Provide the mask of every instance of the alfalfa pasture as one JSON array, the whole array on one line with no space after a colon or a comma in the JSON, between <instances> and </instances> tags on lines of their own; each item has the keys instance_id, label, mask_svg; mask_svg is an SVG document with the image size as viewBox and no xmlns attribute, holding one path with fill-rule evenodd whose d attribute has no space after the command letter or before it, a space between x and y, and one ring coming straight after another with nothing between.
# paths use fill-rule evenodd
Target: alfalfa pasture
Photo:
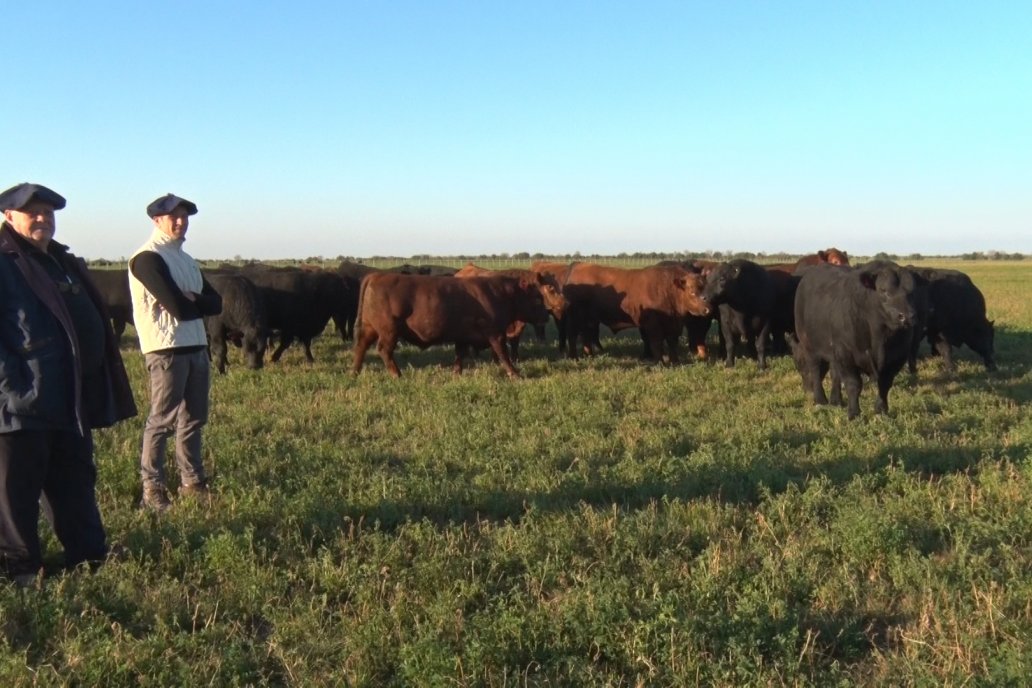
<instances>
[{"instance_id":1,"label":"alfalfa pasture","mask_svg":"<svg viewBox=\"0 0 1032 688\"><path fill-rule=\"evenodd\" d=\"M181 502L161 520L138 510L137 456L143 416L97 435L101 509L111 538L127 551L95 574L55 575L34 591L0 585L0 685L572 686L703 685L1018 685L1032 670L1032 271L1027 263L965 262L945 266L965 270L985 294L996 329L998 372L988 375L972 352L960 350L955 374L944 374L935 358L922 359L916 380L903 371L891 393L889 416L874 416L872 389L863 391L861 419L849 423L842 408L815 408L805 397L791 359L777 358L764 373L751 361L666 367L641 364L636 334L611 339L605 356L566 361L548 345L525 341L521 380L509 381L487 356L459 378L452 375L448 350L400 349L401 380L391 380L374 354L358 378L346 373L351 357L329 329L318 341L314 367L293 347L279 364L251 373L232 355L230 373L214 380L205 449L218 497L210 507ZM142 359L129 335L122 345L141 409L146 409ZM47 558L56 565L58 545L47 531Z\"/></svg>"}]
</instances>

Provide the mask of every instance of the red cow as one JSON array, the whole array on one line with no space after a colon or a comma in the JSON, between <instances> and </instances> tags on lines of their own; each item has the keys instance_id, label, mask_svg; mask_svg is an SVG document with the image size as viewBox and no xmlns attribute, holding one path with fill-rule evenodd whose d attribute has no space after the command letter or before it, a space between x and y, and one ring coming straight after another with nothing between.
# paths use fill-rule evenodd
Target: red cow
<instances>
[{"instance_id":1,"label":"red cow","mask_svg":"<svg viewBox=\"0 0 1032 688\"><path fill-rule=\"evenodd\" d=\"M794 263L773 264L764 266L768 271L778 271L793 274L802 268L809 266L821 264L827 264L843 266L849 266L848 254L836 248L829 248L813 254L806 255L802 257Z\"/></svg>"},{"instance_id":2,"label":"red cow","mask_svg":"<svg viewBox=\"0 0 1032 688\"><path fill-rule=\"evenodd\" d=\"M568 352L571 357L576 357L576 339L580 334L586 346L590 346L591 338L597 335L598 324L604 324L614 332L637 326L653 360L663 359L663 342L667 344L669 361L678 361L678 339L687 315L708 315L711 309L702 296L703 279L701 275L674 266L655 266L638 269L625 269L586 263L575 263L569 268L562 286L569 307Z\"/></svg>"},{"instance_id":3,"label":"red cow","mask_svg":"<svg viewBox=\"0 0 1032 688\"><path fill-rule=\"evenodd\" d=\"M566 308L566 301L562 294L555 277L548 273L537 273L531 270L519 269L510 269L495 271L480 267L471 262L453 274L458 278L464 278L478 276L501 275L523 279L538 285L544 304L557 322L561 321ZM518 349L520 338L527 324L523 321L514 321L506 333L506 339L509 345L511 360L516 361L519 357ZM535 324L540 339L544 339L544 324Z\"/></svg>"},{"instance_id":4,"label":"red cow","mask_svg":"<svg viewBox=\"0 0 1032 688\"><path fill-rule=\"evenodd\" d=\"M504 346L506 333L514 321L544 322L548 316L538 282L507 276L489 276L458 279L448 276L429 276L388 273L372 273L362 280L356 325L353 373L360 372L367 348L379 339L378 351L391 375L399 378L400 372L393 356L398 341L403 340L424 348L434 344L455 343L457 353L454 370L461 373L463 357L471 346L490 346L500 364L510 377L519 377Z\"/></svg>"}]
</instances>

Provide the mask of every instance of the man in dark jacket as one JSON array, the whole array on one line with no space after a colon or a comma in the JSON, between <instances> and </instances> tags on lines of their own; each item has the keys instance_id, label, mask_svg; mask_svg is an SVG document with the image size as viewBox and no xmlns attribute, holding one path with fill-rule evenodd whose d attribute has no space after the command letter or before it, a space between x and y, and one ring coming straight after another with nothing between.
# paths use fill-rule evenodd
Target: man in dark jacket
<instances>
[{"instance_id":1,"label":"man in dark jacket","mask_svg":"<svg viewBox=\"0 0 1032 688\"><path fill-rule=\"evenodd\" d=\"M131 390L102 298L88 277L84 262L54 240L55 212L65 206L65 198L45 186L23 183L0 193L0 208L4 220L0 228L0 571L20 584L31 584L42 568L42 555L38 532L39 504L42 496L55 532L64 548L66 566L101 562L107 555L106 538L95 496L96 470L93 458L92 428L109 426L136 413Z\"/></svg>"}]
</instances>

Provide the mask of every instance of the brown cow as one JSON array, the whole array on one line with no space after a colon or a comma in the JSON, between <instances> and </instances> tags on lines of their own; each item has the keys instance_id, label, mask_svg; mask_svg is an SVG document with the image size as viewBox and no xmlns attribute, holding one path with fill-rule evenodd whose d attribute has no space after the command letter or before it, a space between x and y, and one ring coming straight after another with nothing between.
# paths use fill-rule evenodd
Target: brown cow
<instances>
[{"instance_id":1,"label":"brown cow","mask_svg":"<svg viewBox=\"0 0 1032 688\"><path fill-rule=\"evenodd\" d=\"M576 357L576 341L578 334L587 340L596 333L598 324L604 324L614 332L633 327L638 327L652 360L678 361L678 340L687 315L708 315L711 309L702 297L703 277L674 266L654 266L638 269L625 269L586 263L575 263L571 267L563 286L569 309L568 352L571 357ZM667 357L663 356L663 342L667 343Z\"/></svg>"},{"instance_id":2,"label":"brown cow","mask_svg":"<svg viewBox=\"0 0 1032 688\"><path fill-rule=\"evenodd\" d=\"M401 373L392 355L400 339L424 348L434 344L452 342L456 344L457 355L454 367L456 373L461 372L463 357L471 346L490 346L500 364L510 377L519 377L504 345L506 331L514 321L543 322L548 316L538 284L525 279L497 275L459 279L448 276L432 276L373 273L363 279L359 300L356 327L353 373L360 373L366 349L379 339L378 351L391 375L398 378Z\"/></svg>"},{"instance_id":3,"label":"brown cow","mask_svg":"<svg viewBox=\"0 0 1032 688\"><path fill-rule=\"evenodd\" d=\"M794 263L773 264L763 266L769 271L778 271L790 274L794 274L799 270L809 266L828 263L832 265L849 266L848 254L836 248L827 248L829 249L819 251L814 254L805 255Z\"/></svg>"},{"instance_id":4,"label":"brown cow","mask_svg":"<svg viewBox=\"0 0 1032 688\"><path fill-rule=\"evenodd\" d=\"M558 323L565 313L566 302L558 286L557 280L553 275L546 273L536 273L530 270L522 269L509 269L494 271L481 267L470 262L453 275L458 278L464 278L478 276L500 275L519 278L538 285L545 306ZM506 337L510 350L510 356L513 361L519 360L519 344L521 336L527 324L523 321L514 321L506 333ZM544 339L544 324L535 324L539 339Z\"/></svg>"},{"instance_id":5,"label":"brown cow","mask_svg":"<svg viewBox=\"0 0 1032 688\"><path fill-rule=\"evenodd\" d=\"M706 339L714 320L718 320L717 310L713 309L709 315L702 316L690 315L685 318L685 326L689 349L698 360L706 360L708 353ZM691 259L683 261L668 260L660 261L655 265L668 267L673 266L680 267L703 278L703 289L707 277L720 263L715 261L700 259ZM646 344L646 356L648 354Z\"/></svg>"},{"instance_id":6,"label":"brown cow","mask_svg":"<svg viewBox=\"0 0 1032 688\"><path fill-rule=\"evenodd\" d=\"M685 318L686 331L689 348L698 360L703 361L707 359L707 352L706 338L713 321L717 319L717 309L712 309L710 314L702 316L690 315ZM716 261L698 259L688 261L684 267L690 272L699 274L702 279L704 289L706 279L720 263Z\"/></svg>"}]
</instances>

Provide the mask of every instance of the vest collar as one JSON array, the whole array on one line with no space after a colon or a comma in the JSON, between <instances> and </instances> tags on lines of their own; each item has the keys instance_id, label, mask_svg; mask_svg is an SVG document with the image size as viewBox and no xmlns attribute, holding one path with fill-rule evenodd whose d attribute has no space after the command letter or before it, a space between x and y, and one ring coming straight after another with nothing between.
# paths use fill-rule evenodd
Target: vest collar
<instances>
[{"instance_id":1,"label":"vest collar","mask_svg":"<svg viewBox=\"0 0 1032 688\"><path fill-rule=\"evenodd\" d=\"M181 250L183 244L186 239L178 239L171 237L159 229L155 228L152 233L149 243L155 246L166 246L174 249Z\"/></svg>"}]
</instances>

